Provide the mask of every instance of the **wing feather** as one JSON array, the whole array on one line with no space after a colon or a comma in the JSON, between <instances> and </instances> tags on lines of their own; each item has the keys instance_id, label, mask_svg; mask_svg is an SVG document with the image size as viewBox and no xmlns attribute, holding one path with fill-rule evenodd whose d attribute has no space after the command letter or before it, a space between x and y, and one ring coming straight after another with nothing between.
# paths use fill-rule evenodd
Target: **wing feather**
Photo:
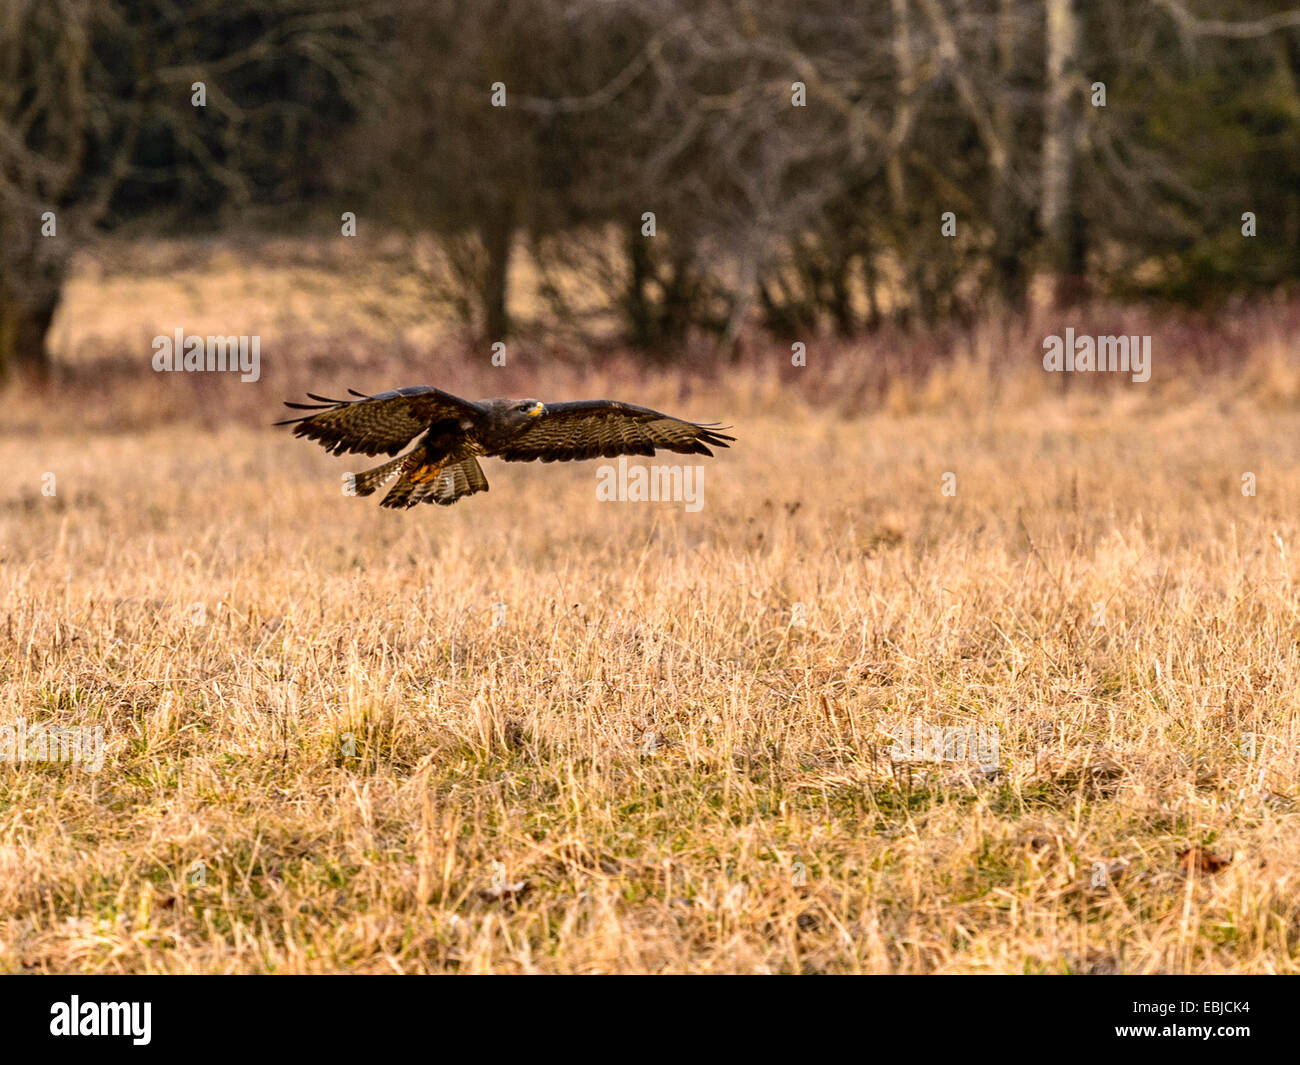
<instances>
[{"instance_id":1,"label":"wing feather","mask_svg":"<svg viewBox=\"0 0 1300 1065\"><path fill-rule=\"evenodd\" d=\"M307 393L316 404L284 403L291 409L316 413L275 423L294 426L294 435L317 441L329 452L335 454L349 453L394 455L433 423L442 420L481 416L482 410L478 405L428 386L416 386L370 395L349 389L349 393L359 398L338 400Z\"/></svg>"},{"instance_id":2,"label":"wing feather","mask_svg":"<svg viewBox=\"0 0 1300 1065\"><path fill-rule=\"evenodd\" d=\"M727 447L735 438L718 431L729 426L688 422L651 409L609 400L589 400L549 405L511 440L490 453L507 461L561 461L632 455L653 456L657 449L686 454L713 455L710 446Z\"/></svg>"}]
</instances>

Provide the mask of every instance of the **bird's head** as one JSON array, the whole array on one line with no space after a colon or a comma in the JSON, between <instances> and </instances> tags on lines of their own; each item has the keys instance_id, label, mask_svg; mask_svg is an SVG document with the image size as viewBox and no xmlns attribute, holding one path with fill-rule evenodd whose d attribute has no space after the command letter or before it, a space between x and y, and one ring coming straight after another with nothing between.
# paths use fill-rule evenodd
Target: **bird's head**
<instances>
[{"instance_id":1,"label":"bird's head","mask_svg":"<svg viewBox=\"0 0 1300 1065\"><path fill-rule=\"evenodd\" d=\"M532 418L540 415L545 411L545 406L542 402L535 399L524 399L516 401L512 405L512 411L522 416Z\"/></svg>"}]
</instances>

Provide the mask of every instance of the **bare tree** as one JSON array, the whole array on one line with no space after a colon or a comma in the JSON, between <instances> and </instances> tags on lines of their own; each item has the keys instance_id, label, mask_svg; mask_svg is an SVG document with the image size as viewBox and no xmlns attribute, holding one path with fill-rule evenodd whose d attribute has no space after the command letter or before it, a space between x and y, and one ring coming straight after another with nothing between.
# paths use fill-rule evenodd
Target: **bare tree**
<instances>
[{"instance_id":1,"label":"bare tree","mask_svg":"<svg viewBox=\"0 0 1300 1065\"><path fill-rule=\"evenodd\" d=\"M303 195L305 164L326 141L323 125L343 114L365 80L373 49L371 25L342 0L199 0L186 4L140 0L7 0L0 12L0 372L14 366L40 369L46 365L45 340L72 253L98 231L144 213L195 214L228 203L238 208L262 198Z\"/></svg>"},{"instance_id":2,"label":"bare tree","mask_svg":"<svg viewBox=\"0 0 1300 1065\"><path fill-rule=\"evenodd\" d=\"M1073 0L1046 0L1046 91L1042 157L1041 225L1047 240L1050 267L1058 280L1057 294L1060 301L1069 303L1080 294L1086 267L1082 216L1076 206L1076 173L1078 162L1082 87L1077 76L1076 66L1080 32Z\"/></svg>"}]
</instances>

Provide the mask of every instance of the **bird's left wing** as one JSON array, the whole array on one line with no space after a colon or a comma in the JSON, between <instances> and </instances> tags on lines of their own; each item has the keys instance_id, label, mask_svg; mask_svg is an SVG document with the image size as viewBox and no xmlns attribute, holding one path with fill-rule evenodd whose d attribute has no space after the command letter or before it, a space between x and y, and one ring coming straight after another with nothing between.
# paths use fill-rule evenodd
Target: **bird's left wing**
<instances>
[{"instance_id":1,"label":"bird's left wing","mask_svg":"<svg viewBox=\"0 0 1300 1065\"><path fill-rule=\"evenodd\" d=\"M491 454L509 461L541 461L546 462L632 455L652 456L660 449L678 453L713 455L708 445L727 447L735 438L716 431L730 426L705 425L689 422L646 408L610 400L589 400L548 405L511 440Z\"/></svg>"},{"instance_id":2,"label":"bird's left wing","mask_svg":"<svg viewBox=\"0 0 1300 1065\"><path fill-rule=\"evenodd\" d=\"M416 386L370 395L348 390L355 400L335 400L307 393L317 404L284 403L291 409L320 412L276 423L280 425L294 425L294 435L318 441L330 454L357 453L368 455L396 454L413 438L426 430L432 422L448 419L477 418L484 412L478 405L428 386Z\"/></svg>"}]
</instances>

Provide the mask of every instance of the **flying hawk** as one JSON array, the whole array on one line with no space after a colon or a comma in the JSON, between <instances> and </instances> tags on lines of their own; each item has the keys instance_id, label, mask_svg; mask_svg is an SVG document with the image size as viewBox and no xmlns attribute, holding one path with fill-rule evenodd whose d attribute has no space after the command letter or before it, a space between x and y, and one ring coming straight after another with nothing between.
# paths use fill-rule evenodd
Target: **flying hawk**
<instances>
[{"instance_id":1,"label":"flying hawk","mask_svg":"<svg viewBox=\"0 0 1300 1065\"><path fill-rule=\"evenodd\" d=\"M499 457L507 461L561 461L632 455L654 456L657 448L677 453L713 455L708 445L727 447L734 439L715 430L730 427L687 422L647 408L610 400L589 400L549 404L534 400L492 399L472 402L425 385L367 395L348 389L353 400L334 400L308 393L314 404L284 403L290 409L319 412L276 423L294 426L294 435L318 441L328 452L395 455L417 436L421 437L415 448L377 467L355 475L355 494L368 496L396 476L397 480L381 502L381 507L406 508L422 502L450 505L461 497L489 489L477 456Z\"/></svg>"}]
</instances>

